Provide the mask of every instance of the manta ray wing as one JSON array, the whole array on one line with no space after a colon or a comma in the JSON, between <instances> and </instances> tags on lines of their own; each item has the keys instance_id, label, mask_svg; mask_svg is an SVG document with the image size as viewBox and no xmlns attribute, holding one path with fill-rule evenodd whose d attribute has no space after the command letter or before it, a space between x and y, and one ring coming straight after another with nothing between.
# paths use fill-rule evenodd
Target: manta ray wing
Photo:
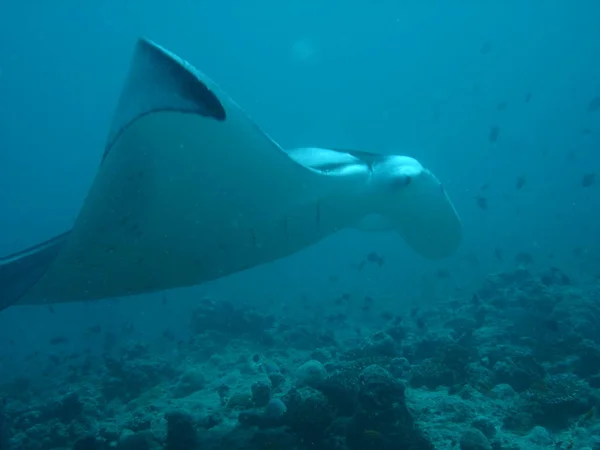
<instances>
[{"instance_id":1,"label":"manta ray wing","mask_svg":"<svg viewBox=\"0 0 600 450\"><path fill-rule=\"evenodd\" d=\"M78 217L70 233L0 261L0 308L16 303L25 304L87 300L138 294L202 283L289 255L360 219L365 213L360 197L370 173L368 165L356 160L343 175L311 170L292 158L258 128L238 106L207 77L178 56L147 40L140 40L136 47L129 75L122 93L101 165Z\"/></svg>"}]
</instances>

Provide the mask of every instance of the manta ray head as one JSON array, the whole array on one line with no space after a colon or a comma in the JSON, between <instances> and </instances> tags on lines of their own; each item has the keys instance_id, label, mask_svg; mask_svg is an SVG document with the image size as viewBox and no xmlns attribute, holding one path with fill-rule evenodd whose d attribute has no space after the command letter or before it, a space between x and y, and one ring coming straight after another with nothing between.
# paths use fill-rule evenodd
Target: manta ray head
<instances>
[{"instance_id":1,"label":"manta ray head","mask_svg":"<svg viewBox=\"0 0 600 450\"><path fill-rule=\"evenodd\" d=\"M392 155L383 157L373 165L372 171L373 173L371 181L372 185L376 192L393 194L410 188L411 184L417 180L426 170L416 159L406 156Z\"/></svg>"},{"instance_id":2,"label":"manta ray head","mask_svg":"<svg viewBox=\"0 0 600 450\"><path fill-rule=\"evenodd\" d=\"M394 155L380 157L371 165L372 175L370 181L373 195L373 212L384 218L388 229L395 229L412 249L428 259L437 259L451 255L458 248L462 234L462 226L459 218L441 183L435 175L411 157Z\"/></svg>"}]
</instances>

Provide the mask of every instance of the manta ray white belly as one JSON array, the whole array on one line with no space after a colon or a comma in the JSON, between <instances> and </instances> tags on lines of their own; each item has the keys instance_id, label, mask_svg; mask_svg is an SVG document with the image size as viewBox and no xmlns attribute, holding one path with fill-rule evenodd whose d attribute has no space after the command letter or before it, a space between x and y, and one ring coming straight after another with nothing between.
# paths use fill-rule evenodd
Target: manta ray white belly
<instances>
[{"instance_id":1,"label":"manta ray white belly","mask_svg":"<svg viewBox=\"0 0 600 450\"><path fill-rule=\"evenodd\" d=\"M76 301L136 294L198 284L290 255L345 227L351 226L372 212L385 216L415 250L429 257L447 256L460 242L460 222L445 193L429 188L428 206L419 206L419 199L410 195L396 203L397 190L378 187L379 173L391 173L387 165L385 171L378 170L389 157L365 153L309 148L284 152L248 118L242 110L208 78L176 56L149 41L139 41L131 70L118 107L103 161L73 229L60 237L0 260L0 308L15 304ZM436 225L424 226L438 219L443 229L434 242L418 230L419 226L431 235ZM411 175L416 180L426 172L420 167ZM402 212L404 203L410 207L407 215Z\"/></svg>"}]
</instances>

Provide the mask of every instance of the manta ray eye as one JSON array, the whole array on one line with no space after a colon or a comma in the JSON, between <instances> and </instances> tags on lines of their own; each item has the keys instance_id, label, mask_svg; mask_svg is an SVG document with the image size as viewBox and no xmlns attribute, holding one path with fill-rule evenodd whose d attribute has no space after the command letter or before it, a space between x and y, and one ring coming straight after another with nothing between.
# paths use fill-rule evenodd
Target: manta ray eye
<instances>
[{"instance_id":1,"label":"manta ray eye","mask_svg":"<svg viewBox=\"0 0 600 450\"><path fill-rule=\"evenodd\" d=\"M411 183L412 179L412 177L407 175L400 175L402 176L395 177L395 178L392 183L393 188L397 189L398 188L403 188L407 186Z\"/></svg>"}]
</instances>

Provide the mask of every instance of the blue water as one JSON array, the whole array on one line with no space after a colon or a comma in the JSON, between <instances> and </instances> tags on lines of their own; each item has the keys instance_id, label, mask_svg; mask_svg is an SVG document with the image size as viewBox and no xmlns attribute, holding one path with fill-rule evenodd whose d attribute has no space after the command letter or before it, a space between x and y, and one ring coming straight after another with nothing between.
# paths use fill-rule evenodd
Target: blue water
<instances>
[{"instance_id":1,"label":"blue water","mask_svg":"<svg viewBox=\"0 0 600 450\"><path fill-rule=\"evenodd\" d=\"M429 262L412 253L394 233L368 234L348 229L290 258L202 286L138 298L44 307L12 307L0 313L0 380L44 370L38 356L58 352L50 340L57 335L67 336L66 352L102 352L106 332L113 332L122 340L138 339L169 356L177 350L162 338L165 329L182 338L187 337L189 312L201 297L225 299L285 317L323 318L336 297L346 292L357 298L373 297L377 310L407 311L416 305L433 305L454 300L467 301L490 273L516 269L515 255L523 251L532 256L531 271L557 266L577 282L588 283L600 274L600 183L583 186L584 175L600 172L600 111L589 106L600 94L600 5L590 0L574 2L460 1L397 2L297 1L105 1L30 1L0 3L0 255L12 253L62 232L72 225L99 165L109 125L137 37L148 37L187 59L215 80L271 137L286 147L310 145L402 154L416 157L442 180L464 224L464 240L457 254L443 261ZM385 258L384 266L368 265L360 272L354 267L372 251ZM360 302L346 311L350 317L362 317ZM85 331L96 325L102 326L102 334ZM491 128L498 127L497 139L491 142Z\"/></svg>"}]
</instances>

